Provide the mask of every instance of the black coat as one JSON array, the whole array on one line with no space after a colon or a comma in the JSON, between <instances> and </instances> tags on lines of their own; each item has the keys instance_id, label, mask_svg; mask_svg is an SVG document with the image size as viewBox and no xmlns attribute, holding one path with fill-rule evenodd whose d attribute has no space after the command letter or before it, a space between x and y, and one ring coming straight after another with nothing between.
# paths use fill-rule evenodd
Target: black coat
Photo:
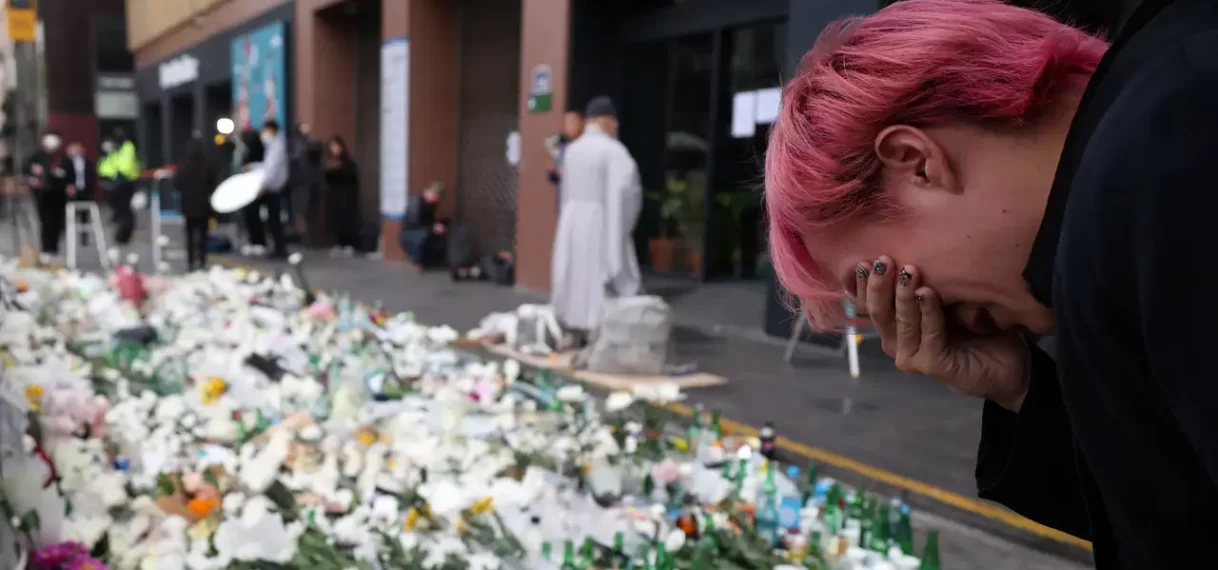
<instances>
[{"instance_id":1,"label":"black coat","mask_svg":"<svg viewBox=\"0 0 1218 570\"><path fill-rule=\"evenodd\" d=\"M183 216L191 218L203 218L211 215L210 198L217 185L215 171L205 162L189 164L184 164L179 167L175 177L175 186L180 193L181 201L181 212Z\"/></svg>"},{"instance_id":2,"label":"black coat","mask_svg":"<svg viewBox=\"0 0 1218 570\"><path fill-rule=\"evenodd\" d=\"M81 178L76 171L76 163L69 157L67 160L68 178L69 184L76 185L76 192L73 199L82 200L91 200L96 197L97 183L97 175L95 163L86 157L82 159L83 165L83 185L76 182Z\"/></svg>"},{"instance_id":3,"label":"black coat","mask_svg":"<svg viewBox=\"0 0 1218 570\"><path fill-rule=\"evenodd\" d=\"M327 227L332 234L359 232L360 227L359 210L359 178L357 166L349 156L344 156L338 165L325 164L323 179L325 184L326 206L325 218Z\"/></svg>"},{"instance_id":4,"label":"black coat","mask_svg":"<svg viewBox=\"0 0 1218 570\"><path fill-rule=\"evenodd\" d=\"M25 172L29 178L31 192L38 198L66 199L66 189L68 185L74 184L74 171L70 160L62 150L51 154L39 149L32 155L25 168ZM37 175L34 170L41 170Z\"/></svg>"},{"instance_id":5,"label":"black coat","mask_svg":"<svg viewBox=\"0 0 1218 570\"><path fill-rule=\"evenodd\" d=\"M1211 542L1218 533L1218 387L1210 370L1218 336L1212 317L1218 314L1218 251L1212 225L1218 201L1212 169L1218 143L1211 133L1218 122L1218 6L1211 0L1146 0L1121 33L1088 86L1065 143L1042 225L1024 275L1034 295L1055 312L1056 356L1033 348L1030 389L1018 414L986 402L977 474L981 496L1001 503L1038 522L1092 541L1097 569L1218 568L1218 552Z\"/></svg>"}]
</instances>

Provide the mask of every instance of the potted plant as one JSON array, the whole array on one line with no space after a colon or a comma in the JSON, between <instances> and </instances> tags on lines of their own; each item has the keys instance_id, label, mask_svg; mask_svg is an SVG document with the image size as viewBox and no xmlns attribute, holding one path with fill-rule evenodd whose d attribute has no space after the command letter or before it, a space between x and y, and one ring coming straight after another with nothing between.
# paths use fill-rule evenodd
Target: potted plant
<instances>
[{"instance_id":1,"label":"potted plant","mask_svg":"<svg viewBox=\"0 0 1218 570\"><path fill-rule=\"evenodd\" d=\"M671 175L667 177L665 190L661 192L648 192L648 198L658 202L661 221L659 235L649 239L649 259L652 270L666 272L672 270L675 253L677 238L684 233L681 216L688 204L688 183L684 180Z\"/></svg>"}]
</instances>

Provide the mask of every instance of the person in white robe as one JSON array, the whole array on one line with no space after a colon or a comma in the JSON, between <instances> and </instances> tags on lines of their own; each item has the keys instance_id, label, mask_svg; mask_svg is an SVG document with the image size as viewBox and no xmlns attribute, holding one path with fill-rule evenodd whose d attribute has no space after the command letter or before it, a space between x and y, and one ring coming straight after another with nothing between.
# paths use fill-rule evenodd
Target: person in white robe
<instances>
[{"instance_id":1,"label":"person in white robe","mask_svg":"<svg viewBox=\"0 0 1218 570\"><path fill-rule=\"evenodd\" d=\"M552 262L551 303L559 322L576 333L593 334L601 323L607 299L637 295L641 293L641 277L632 236L642 205L643 196L636 163L625 146L617 138L617 123L614 105L608 97L597 97L588 104L586 112L587 125L582 135L566 148L562 167L560 216L554 242Z\"/></svg>"}]
</instances>

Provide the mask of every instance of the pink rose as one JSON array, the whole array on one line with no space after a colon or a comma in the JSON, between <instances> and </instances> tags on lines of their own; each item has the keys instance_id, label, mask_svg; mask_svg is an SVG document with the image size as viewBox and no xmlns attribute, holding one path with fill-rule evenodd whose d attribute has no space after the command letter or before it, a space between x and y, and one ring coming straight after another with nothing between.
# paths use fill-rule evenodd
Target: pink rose
<instances>
[{"instance_id":1,"label":"pink rose","mask_svg":"<svg viewBox=\"0 0 1218 570\"><path fill-rule=\"evenodd\" d=\"M182 484L185 491L193 493L201 489L205 483L204 477L201 474L193 472L189 472L182 475Z\"/></svg>"}]
</instances>

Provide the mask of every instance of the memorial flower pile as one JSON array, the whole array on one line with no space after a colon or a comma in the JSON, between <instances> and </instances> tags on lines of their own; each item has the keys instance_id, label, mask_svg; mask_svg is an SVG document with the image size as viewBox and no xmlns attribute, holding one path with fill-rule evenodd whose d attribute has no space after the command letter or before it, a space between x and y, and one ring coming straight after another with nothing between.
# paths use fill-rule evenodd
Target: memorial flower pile
<instances>
[{"instance_id":1,"label":"memorial flower pile","mask_svg":"<svg viewBox=\"0 0 1218 570\"><path fill-rule=\"evenodd\" d=\"M290 569L329 570L677 568L937 568L937 547L915 559L907 510L846 490L811 470L804 485L796 468L781 471L764 443L725 435L715 414L678 427L659 405L683 398L674 385L656 385L600 397L541 372L526 372L516 361L484 361L453 348L456 330L417 324L409 314L389 315L337 293L309 291L299 258L282 277L221 268L179 277L142 277L141 295L97 275L0 269L0 360L0 511L15 533L21 566L37 570L223 570Z\"/></svg>"}]
</instances>

